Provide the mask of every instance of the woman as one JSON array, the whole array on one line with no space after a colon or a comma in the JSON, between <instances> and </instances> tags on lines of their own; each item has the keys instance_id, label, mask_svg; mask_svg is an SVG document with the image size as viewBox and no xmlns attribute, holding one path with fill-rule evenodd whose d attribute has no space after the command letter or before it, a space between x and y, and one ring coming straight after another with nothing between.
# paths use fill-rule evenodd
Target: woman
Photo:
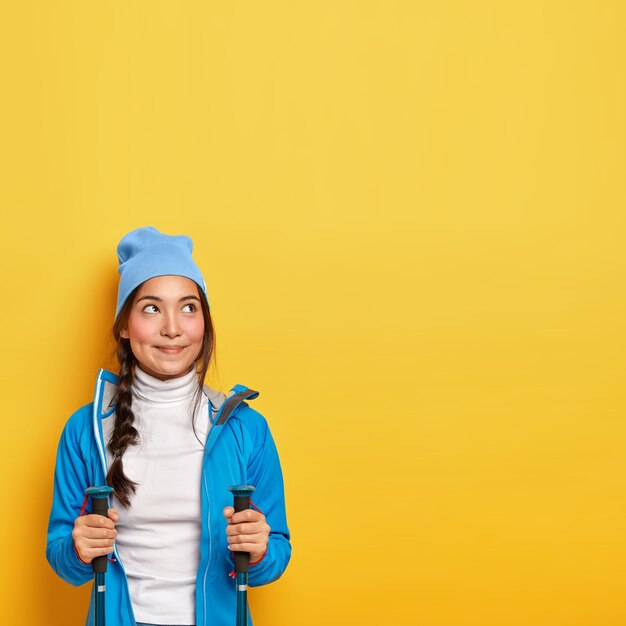
<instances>
[{"instance_id":1,"label":"woman","mask_svg":"<svg viewBox=\"0 0 626 626\"><path fill-rule=\"evenodd\" d=\"M106 593L107 626L163 625L182 626L233 626L236 602L232 552L250 552L249 586L259 586L276 580L286 568L291 552L285 511L283 481L278 454L265 419L246 403L259 393L237 384L228 396L202 385L214 350L214 337L204 279L192 258L192 242L188 237L166 235L149 226L128 233L118 244L120 282L114 330L120 375L101 369L97 380L94 402L81 408L68 420L60 440L55 471L54 495L48 530L47 559L58 575L75 586L92 580L92 558L110 554ZM85 488L106 483L115 490L107 517L85 514ZM234 513L229 485L250 484L257 488L252 497L259 507ZM86 623L93 624L93 596Z\"/></svg>"}]
</instances>

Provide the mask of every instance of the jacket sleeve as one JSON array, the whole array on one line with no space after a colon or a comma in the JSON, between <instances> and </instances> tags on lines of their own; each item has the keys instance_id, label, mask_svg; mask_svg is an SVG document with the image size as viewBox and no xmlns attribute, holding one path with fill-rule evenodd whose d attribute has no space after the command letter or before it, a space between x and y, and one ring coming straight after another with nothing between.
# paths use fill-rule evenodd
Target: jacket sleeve
<instances>
[{"instance_id":1,"label":"jacket sleeve","mask_svg":"<svg viewBox=\"0 0 626 626\"><path fill-rule=\"evenodd\" d=\"M73 441L71 423L69 421L63 431L58 447L55 470L53 499L48 528L46 557L54 571L64 580L73 585L80 585L93 579L92 566L84 564L79 560L75 550L72 535L75 518L79 515L84 496L84 489L89 486L87 469L77 441Z\"/></svg>"},{"instance_id":2,"label":"jacket sleeve","mask_svg":"<svg viewBox=\"0 0 626 626\"><path fill-rule=\"evenodd\" d=\"M283 478L278 453L272 435L264 420L264 433L261 441L253 450L248 466L248 483L256 487L252 500L264 514L271 529L266 554L258 564L250 567L248 575L248 585L253 586L258 586L270 583L279 578L285 570L291 557L290 533L287 525L285 505Z\"/></svg>"}]
</instances>

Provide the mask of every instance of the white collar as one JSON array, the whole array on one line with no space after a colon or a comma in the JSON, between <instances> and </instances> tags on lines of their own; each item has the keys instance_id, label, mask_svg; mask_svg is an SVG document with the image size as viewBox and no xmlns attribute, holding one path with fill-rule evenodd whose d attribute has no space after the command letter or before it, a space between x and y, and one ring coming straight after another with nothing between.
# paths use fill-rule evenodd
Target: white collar
<instances>
[{"instance_id":1,"label":"white collar","mask_svg":"<svg viewBox=\"0 0 626 626\"><path fill-rule=\"evenodd\" d=\"M198 388L198 381L196 372L194 368L188 373L182 376L165 380L161 380L150 375L144 371L137 365L135 368L133 380L133 396L140 400L156 404L181 402L194 394Z\"/></svg>"}]
</instances>

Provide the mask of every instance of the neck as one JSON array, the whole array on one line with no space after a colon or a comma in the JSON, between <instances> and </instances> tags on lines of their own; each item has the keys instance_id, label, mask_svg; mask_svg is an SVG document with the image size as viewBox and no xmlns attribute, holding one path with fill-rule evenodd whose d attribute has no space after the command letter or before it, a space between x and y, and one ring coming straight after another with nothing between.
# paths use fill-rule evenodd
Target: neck
<instances>
[{"instance_id":1,"label":"neck","mask_svg":"<svg viewBox=\"0 0 626 626\"><path fill-rule=\"evenodd\" d=\"M146 372L136 365L133 380L133 395L139 400L157 403L166 403L179 402L191 397L198 388L198 382L195 370L193 368L187 373L181 376L162 380Z\"/></svg>"}]
</instances>

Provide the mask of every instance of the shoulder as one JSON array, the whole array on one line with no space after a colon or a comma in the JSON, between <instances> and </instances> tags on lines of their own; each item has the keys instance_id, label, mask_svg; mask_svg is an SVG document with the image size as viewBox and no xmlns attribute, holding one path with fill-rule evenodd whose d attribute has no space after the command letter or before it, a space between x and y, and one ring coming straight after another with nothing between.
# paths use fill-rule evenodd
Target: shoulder
<instances>
[{"instance_id":1,"label":"shoulder","mask_svg":"<svg viewBox=\"0 0 626 626\"><path fill-rule=\"evenodd\" d=\"M77 444L87 436L91 436L93 409L93 401L79 408L70 416L65 425L62 436L72 443Z\"/></svg>"},{"instance_id":2,"label":"shoulder","mask_svg":"<svg viewBox=\"0 0 626 626\"><path fill-rule=\"evenodd\" d=\"M239 425L247 434L251 441L253 446L256 446L264 443L269 429L268 423L266 419L262 414L251 407L246 402L241 402L230 417L228 422L232 422L232 426Z\"/></svg>"},{"instance_id":3,"label":"shoulder","mask_svg":"<svg viewBox=\"0 0 626 626\"><path fill-rule=\"evenodd\" d=\"M94 411L101 419L107 416L111 411L117 390L117 376L111 372L103 369L100 369L96 378L94 401L86 404L77 409L69 418L66 423L64 429L64 435L77 439L87 434L91 434L93 430ZM108 412L103 415L103 409Z\"/></svg>"}]
</instances>

